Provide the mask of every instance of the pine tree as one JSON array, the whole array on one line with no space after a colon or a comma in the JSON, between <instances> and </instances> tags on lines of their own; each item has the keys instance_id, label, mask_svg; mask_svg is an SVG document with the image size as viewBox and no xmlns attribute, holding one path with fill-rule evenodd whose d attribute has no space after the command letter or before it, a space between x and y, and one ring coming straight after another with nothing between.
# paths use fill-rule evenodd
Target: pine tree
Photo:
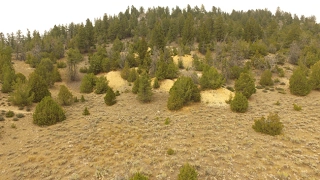
<instances>
[{"instance_id":1,"label":"pine tree","mask_svg":"<svg viewBox=\"0 0 320 180\"><path fill-rule=\"evenodd\" d=\"M47 96L51 96L51 94L48 88L48 86L46 82L41 76L34 72L30 74L28 83L31 89L30 92L30 94L34 93L34 97L33 102L40 102L43 98Z\"/></svg>"},{"instance_id":2,"label":"pine tree","mask_svg":"<svg viewBox=\"0 0 320 180\"><path fill-rule=\"evenodd\" d=\"M320 61L318 61L318 62L314 64L311 68L310 81L311 82L312 86L313 89L320 90Z\"/></svg>"},{"instance_id":3,"label":"pine tree","mask_svg":"<svg viewBox=\"0 0 320 180\"><path fill-rule=\"evenodd\" d=\"M251 95L256 92L255 86L255 82L253 77L248 73L241 73L239 78L235 81L235 88L236 92L241 92L246 98L250 98Z\"/></svg>"},{"instance_id":4,"label":"pine tree","mask_svg":"<svg viewBox=\"0 0 320 180\"><path fill-rule=\"evenodd\" d=\"M89 93L93 92L93 88L95 87L96 83L96 79L97 79L95 75L92 73L88 74L86 74L83 78L81 82L80 88L80 92L83 93Z\"/></svg>"},{"instance_id":5,"label":"pine tree","mask_svg":"<svg viewBox=\"0 0 320 180\"><path fill-rule=\"evenodd\" d=\"M232 111L243 113L247 111L248 107L248 101L246 97L240 92L240 93L237 92L231 102L230 105Z\"/></svg>"},{"instance_id":6,"label":"pine tree","mask_svg":"<svg viewBox=\"0 0 320 180\"><path fill-rule=\"evenodd\" d=\"M9 100L15 105L22 107L31 105L34 97L34 94L29 92L31 91L31 89L29 85L25 82L24 82L21 80L19 78L13 86L13 91L10 95L10 96Z\"/></svg>"},{"instance_id":7,"label":"pine tree","mask_svg":"<svg viewBox=\"0 0 320 180\"><path fill-rule=\"evenodd\" d=\"M149 76L145 73L140 77L139 82L138 95L138 99L142 102L147 103L145 102L150 102L152 99L152 93L151 82Z\"/></svg>"},{"instance_id":8,"label":"pine tree","mask_svg":"<svg viewBox=\"0 0 320 180\"><path fill-rule=\"evenodd\" d=\"M125 64L124 68L121 70L121 76L124 80L128 80L130 73L130 69L128 61L126 61Z\"/></svg>"},{"instance_id":9,"label":"pine tree","mask_svg":"<svg viewBox=\"0 0 320 180\"><path fill-rule=\"evenodd\" d=\"M77 49L69 49L67 53L68 57L67 59L69 60L67 60L68 66L68 71L69 77L71 81L75 81L76 79L77 68L77 64L81 61L82 61L83 58L79 50Z\"/></svg>"},{"instance_id":10,"label":"pine tree","mask_svg":"<svg viewBox=\"0 0 320 180\"><path fill-rule=\"evenodd\" d=\"M289 84L290 92L295 95L301 96L305 96L310 93L311 89L311 86L306 76L306 75L303 70L299 67L297 67L293 72L293 73L289 80Z\"/></svg>"},{"instance_id":11,"label":"pine tree","mask_svg":"<svg viewBox=\"0 0 320 180\"><path fill-rule=\"evenodd\" d=\"M47 96L43 98L40 103L36 106L35 111L33 115L33 123L41 126L48 125L52 125L62 121L66 119L66 118L65 114L63 110L50 96Z\"/></svg>"},{"instance_id":12,"label":"pine tree","mask_svg":"<svg viewBox=\"0 0 320 180\"><path fill-rule=\"evenodd\" d=\"M200 84L202 89L217 89L221 87L224 82L224 79L222 75L213 67L206 66L203 71L203 73L200 79Z\"/></svg>"},{"instance_id":13,"label":"pine tree","mask_svg":"<svg viewBox=\"0 0 320 180\"><path fill-rule=\"evenodd\" d=\"M71 105L74 101L73 95L72 94L65 85L61 85L60 88L58 95L58 100L59 104L66 106L67 106Z\"/></svg>"},{"instance_id":14,"label":"pine tree","mask_svg":"<svg viewBox=\"0 0 320 180\"><path fill-rule=\"evenodd\" d=\"M116 96L112 88L108 88L107 92L104 98L105 103L107 104L105 105L111 106L115 104L116 102Z\"/></svg>"},{"instance_id":15,"label":"pine tree","mask_svg":"<svg viewBox=\"0 0 320 180\"><path fill-rule=\"evenodd\" d=\"M262 74L259 82L260 84L261 85L266 86L270 86L274 84L272 78L272 72L269 70L265 70Z\"/></svg>"},{"instance_id":16,"label":"pine tree","mask_svg":"<svg viewBox=\"0 0 320 180\"><path fill-rule=\"evenodd\" d=\"M101 94L106 93L108 88L109 88L107 79L103 76L99 76L101 77L97 78L95 88L95 93L97 94Z\"/></svg>"},{"instance_id":17,"label":"pine tree","mask_svg":"<svg viewBox=\"0 0 320 180\"><path fill-rule=\"evenodd\" d=\"M154 80L153 84L153 88L156 89L158 89L160 86L157 76Z\"/></svg>"}]
</instances>

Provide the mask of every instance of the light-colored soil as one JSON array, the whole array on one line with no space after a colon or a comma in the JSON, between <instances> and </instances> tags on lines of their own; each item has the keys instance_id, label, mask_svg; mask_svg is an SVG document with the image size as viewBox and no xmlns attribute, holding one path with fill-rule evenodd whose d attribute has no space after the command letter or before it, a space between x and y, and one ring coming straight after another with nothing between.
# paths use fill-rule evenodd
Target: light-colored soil
<instances>
[{"instance_id":1,"label":"light-colored soil","mask_svg":"<svg viewBox=\"0 0 320 180\"><path fill-rule=\"evenodd\" d=\"M168 96L168 90L174 82L170 80L161 81L160 90L154 91L154 98L151 103L141 104L131 92L123 93L117 97L117 103L110 107L104 104L103 95L89 94L84 94L86 102L64 107L67 117L65 121L49 127L38 127L32 123L32 114L20 109L26 116L18 121L8 118L0 122L0 179L6 180L17 179L116 179L128 179L129 176L138 171L145 173L152 179L176 179L180 168L184 163L188 162L196 167L200 179L303 179L320 179L320 127L319 120L320 92L314 91L304 98L291 95L286 87L287 94L281 94L276 91L266 91L259 90L249 99L249 110L245 113L233 113L227 105L221 105L231 92L224 89L202 92L205 102L191 104L179 111L172 112L167 110L166 103ZM255 119L268 114L270 112L278 112L285 127L283 134L278 136L269 136L255 132L251 127ZM7 95L1 94L0 109L6 111L11 109L18 113L18 108L7 104ZM67 82L66 85L73 91L74 95L80 95L77 82ZM114 81L119 81L117 73L113 72L107 75L109 85L113 86ZM51 88L54 99L59 89L59 83ZM293 102L303 107L302 111L293 111ZM82 112L86 106L92 115L83 116ZM172 155L166 154L171 147L176 153ZM165 125L165 118L170 118L170 125ZM12 124L16 124L16 128L11 128ZM281 105L274 105L278 100Z\"/></svg>"},{"instance_id":2,"label":"light-colored soil","mask_svg":"<svg viewBox=\"0 0 320 180\"><path fill-rule=\"evenodd\" d=\"M181 60L183 64L183 67L187 69L187 68L191 68L192 67L193 59L191 55L187 55L181 56L175 55L177 56L173 56L174 63L177 64L178 64L178 61Z\"/></svg>"}]
</instances>

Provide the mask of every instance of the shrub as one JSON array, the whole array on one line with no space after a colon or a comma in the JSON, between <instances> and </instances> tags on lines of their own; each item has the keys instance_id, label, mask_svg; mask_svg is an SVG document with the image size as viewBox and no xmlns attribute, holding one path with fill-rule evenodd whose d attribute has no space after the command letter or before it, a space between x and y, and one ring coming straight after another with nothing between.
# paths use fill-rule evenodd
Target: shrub
<instances>
[{"instance_id":1,"label":"shrub","mask_svg":"<svg viewBox=\"0 0 320 180\"><path fill-rule=\"evenodd\" d=\"M178 180L196 180L198 179L197 176L198 175L194 167L193 167L187 163L181 167L180 170L179 174L178 175Z\"/></svg>"},{"instance_id":2,"label":"shrub","mask_svg":"<svg viewBox=\"0 0 320 180\"><path fill-rule=\"evenodd\" d=\"M28 83L30 88L31 88L29 93L34 95L33 102L40 102L43 98L47 96L51 96L51 94L48 88L48 86L46 82L41 76L34 72L30 74Z\"/></svg>"},{"instance_id":3,"label":"shrub","mask_svg":"<svg viewBox=\"0 0 320 180\"><path fill-rule=\"evenodd\" d=\"M157 76L154 80L153 84L153 88L156 89L158 89L160 86Z\"/></svg>"},{"instance_id":4,"label":"shrub","mask_svg":"<svg viewBox=\"0 0 320 180\"><path fill-rule=\"evenodd\" d=\"M86 67L82 67L79 69L80 73L88 73L89 71L89 69L85 66Z\"/></svg>"},{"instance_id":5,"label":"shrub","mask_svg":"<svg viewBox=\"0 0 320 180\"><path fill-rule=\"evenodd\" d=\"M81 102L85 102L86 101L83 95L81 95L81 99L80 100Z\"/></svg>"},{"instance_id":6,"label":"shrub","mask_svg":"<svg viewBox=\"0 0 320 180\"><path fill-rule=\"evenodd\" d=\"M309 82L306 76L306 75L303 70L299 67L293 72L293 73L289 80L289 84L290 92L295 95L301 96L305 96L310 93L311 89L310 83Z\"/></svg>"},{"instance_id":7,"label":"shrub","mask_svg":"<svg viewBox=\"0 0 320 180\"><path fill-rule=\"evenodd\" d=\"M6 119L2 116L0 116L0 121L4 121Z\"/></svg>"},{"instance_id":8,"label":"shrub","mask_svg":"<svg viewBox=\"0 0 320 180\"><path fill-rule=\"evenodd\" d=\"M190 77L185 77L181 76L183 77L179 77L172 87L169 92L169 96L167 104L168 109L171 110L176 110L180 109L186 104L189 102L193 101L194 102L199 102L201 98L199 89L198 88L194 83Z\"/></svg>"},{"instance_id":9,"label":"shrub","mask_svg":"<svg viewBox=\"0 0 320 180\"><path fill-rule=\"evenodd\" d=\"M128 61L127 62L126 60L125 65L121 72L121 76L124 80L128 80L128 78L130 74L130 69Z\"/></svg>"},{"instance_id":10,"label":"shrub","mask_svg":"<svg viewBox=\"0 0 320 180\"><path fill-rule=\"evenodd\" d=\"M265 70L262 74L259 82L260 84L261 85L266 86L270 86L274 84L272 80L272 72L269 70Z\"/></svg>"},{"instance_id":11,"label":"shrub","mask_svg":"<svg viewBox=\"0 0 320 180\"><path fill-rule=\"evenodd\" d=\"M184 67L182 59L179 59L178 62L178 68L180 69L184 69Z\"/></svg>"},{"instance_id":12,"label":"shrub","mask_svg":"<svg viewBox=\"0 0 320 180\"><path fill-rule=\"evenodd\" d=\"M241 73L239 79L238 78L235 82L235 91L237 92L241 92L245 97L250 98L251 95L256 92L255 86L254 79L250 74L246 73Z\"/></svg>"},{"instance_id":13,"label":"shrub","mask_svg":"<svg viewBox=\"0 0 320 180\"><path fill-rule=\"evenodd\" d=\"M127 82L134 82L139 76L136 70L134 69L135 68L131 69L127 80L129 81Z\"/></svg>"},{"instance_id":14,"label":"shrub","mask_svg":"<svg viewBox=\"0 0 320 180\"><path fill-rule=\"evenodd\" d=\"M217 89L221 87L224 82L224 78L223 77L214 67L210 67L206 66L203 71L203 73L200 79L200 84L202 89Z\"/></svg>"},{"instance_id":15,"label":"shrub","mask_svg":"<svg viewBox=\"0 0 320 180\"><path fill-rule=\"evenodd\" d=\"M14 116L13 121L18 121L20 119L16 117L15 118Z\"/></svg>"},{"instance_id":16,"label":"shrub","mask_svg":"<svg viewBox=\"0 0 320 180\"><path fill-rule=\"evenodd\" d=\"M173 149L169 148L167 151L168 156L169 155L171 155L175 154L175 151Z\"/></svg>"},{"instance_id":17,"label":"shrub","mask_svg":"<svg viewBox=\"0 0 320 180\"><path fill-rule=\"evenodd\" d=\"M262 117L259 119L254 120L254 124L252 127L256 132L260 132L266 134L274 136L277 135L281 134L282 130L284 126L283 125L281 121L280 123L280 117L276 114L270 113L267 118L263 117Z\"/></svg>"},{"instance_id":18,"label":"shrub","mask_svg":"<svg viewBox=\"0 0 320 180\"><path fill-rule=\"evenodd\" d=\"M79 102L79 100L77 96L74 97L74 102Z\"/></svg>"},{"instance_id":19,"label":"shrub","mask_svg":"<svg viewBox=\"0 0 320 180\"><path fill-rule=\"evenodd\" d=\"M139 83L140 85L139 78L137 78L134 82L132 89L132 92L135 94L137 94L139 89Z\"/></svg>"},{"instance_id":20,"label":"shrub","mask_svg":"<svg viewBox=\"0 0 320 180\"><path fill-rule=\"evenodd\" d=\"M22 107L26 106L31 105L34 98L34 94L35 93L31 92L31 88L28 84L23 82L19 79L18 79L16 83L13 86L14 91L11 93L10 94L9 100L15 105Z\"/></svg>"},{"instance_id":21,"label":"shrub","mask_svg":"<svg viewBox=\"0 0 320 180\"><path fill-rule=\"evenodd\" d=\"M104 100L106 104L106 105L111 106L115 104L116 102L116 95L113 90L112 88L108 88L106 95L105 94Z\"/></svg>"},{"instance_id":22,"label":"shrub","mask_svg":"<svg viewBox=\"0 0 320 180\"><path fill-rule=\"evenodd\" d=\"M82 114L82 115L86 115L84 116L90 115L90 113L87 107L86 106Z\"/></svg>"},{"instance_id":23,"label":"shrub","mask_svg":"<svg viewBox=\"0 0 320 180\"><path fill-rule=\"evenodd\" d=\"M302 109L302 107L296 104L293 104L293 107L295 111L301 111Z\"/></svg>"},{"instance_id":24,"label":"shrub","mask_svg":"<svg viewBox=\"0 0 320 180\"><path fill-rule=\"evenodd\" d=\"M165 125L169 125L171 121L170 122L170 118L166 118L165 121L164 125L165 123Z\"/></svg>"},{"instance_id":25,"label":"shrub","mask_svg":"<svg viewBox=\"0 0 320 180\"><path fill-rule=\"evenodd\" d=\"M16 114L17 119L18 118L22 118L26 116L25 115L21 113L20 113Z\"/></svg>"},{"instance_id":26,"label":"shrub","mask_svg":"<svg viewBox=\"0 0 320 180\"><path fill-rule=\"evenodd\" d=\"M235 96L231 102L230 105L232 111L237 112L243 113L247 111L248 107L248 101L246 97L241 93L236 93Z\"/></svg>"},{"instance_id":27,"label":"shrub","mask_svg":"<svg viewBox=\"0 0 320 180\"><path fill-rule=\"evenodd\" d=\"M108 88L109 88L107 79L103 76L99 76L101 77L97 78L95 88L95 93L97 94L101 94L106 93Z\"/></svg>"},{"instance_id":28,"label":"shrub","mask_svg":"<svg viewBox=\"0 0 320 180\"><path fill-rule=\"evenodd\" d=\"M136 173L132 176L131 176L129 180L148 180L148 177L147 177L141 173L139 172Z\"/></svg>"},{"instance_id":29,"label":"shrub","mask_svg":"<svg viewBox=\"0 0 320 180\"><path fill-rule=\"evenodd\" d=\"M13 111L9 110L10 111L6 112L5 116L8 118L10 118L14 116L15 115Z\"/></svg>"},{"instance_id":30,"label":"shrub","mask_svg":"<svg viewBox=\"0 0 320 180\"><path fill-rule=\"evenodd\" d=\"M310 80L312 87L312 89L320 90L320 61L318 61L318 62L314 64L311 68Z\"/></svg>"},{"instance_id":31,"label":"shrub","mask_svg":"<svg viewBox=\"0 0 320 180\"><path fill-rule=\"evenodd\" d=\"M66 63L62 61L58 61L57 64L57 68L66 68L67 66L67 64Z\"/></svg>"},{"instance_id":32,"label":"shrub","mask_svg":"<svg viewBox=\"0 0 320 180\"><path fill-rule=\"evenodd\" d=\"M46 125L52 125L62 121L66 119L65 113L61 107L49 96L45 96L36 107L35 111L33 115L33 123L41 126Z\"/></svg>"},{"instance_id":33,"label":"shrub","mask_svg":"<svg viewBox=\"0 0 320 180\"><path fill-rule=\"evenodd\" d=\"M147 103L145 102L150 102L152 100L152 96L153 92L152 94L151 82L149 76L145 73L143 73L141 77L139 79L138 97L138 99L142 102Z\"/></svg>"},{"instance_id":34,"label":"shrub","mask_svg":"<svg viewBox=\"0 0 320 180\"><path fill-rule=\"evenodd\" d=\"M89 93L93 92L93 89L96 84L96 76L92 73L88 74L86 74L83 78L81 82L80 88L80 92L83 93Z\"/></svg>"},{"instance_id":35,"label":"shrub","mask_svg":"<svg viewBox=\"0 0 320 180\"><path fill-rule=\"evenodd\" d=\"M66 106L71 105L74 101L73 95L72 94L65 85L61 85L60 88L58 95L58 101L60 105L64 105Z\"/></svg>"}]
</instances>

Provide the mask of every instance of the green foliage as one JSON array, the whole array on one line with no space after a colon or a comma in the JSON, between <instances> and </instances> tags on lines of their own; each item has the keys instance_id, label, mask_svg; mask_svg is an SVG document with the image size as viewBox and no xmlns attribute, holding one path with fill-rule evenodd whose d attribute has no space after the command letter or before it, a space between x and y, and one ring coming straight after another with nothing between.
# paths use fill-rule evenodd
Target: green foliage
<instances>
[{"instance_id":1,"label":"green foliage","mask_svg":"<svg viewBox=\"0 0 320 180\"><path fill-rule=\"evenodd\" d=\"M184 67L182 59L179 59L178 62L178 68L180 69L184 69Z\"/></svg>"},{"instance_id":2,"label":"green foliage","mask_svg":"<svg viewBox=\"0 0 320 180\"><path fill-rule=\"evenodd\" d=\"M172 87L169 92L169 96L167 104L168 109L171 110L176 110L180 109L186 104L191 101L198 102L200 101L201 95L200 97L200 92L198 88L194 83L190 77L179 77Z\"/></svg>"},{"instance_id":3,"label":"green foliage","mask_svg":"<svg viewBox=\"0 0 320 180\"><path fill-rule=\"evenodd\" d=\"M251 95L256 92L254 78L248 73L241 73L239 79L238 78L235 82L235 91L237 92L241 92L246 98L250 98Z\"/></svg>"},{"instance_id":4,"label":"green foliage","mask_svg":"<svg viewBox=\"0 0 320 180\"><path fill-rule=\"evenodd\" d=\"M132 89L132 92L135 94L137 94L139 90L140 78L137 78L134 82Z\"/></svg>"},{"instance_id":5,"label":"green foliage","mask_svg":"<svg viewBox=\"0 0 320 180\"><path fill-rule=\"evenodd\" d=\"M95 93L97 94L101 94L106 93L108 88L109 88L107 79L103 76L99 76L101 77L97 78L95 88Z\"/></svg>"},{"instance_id":6,"label":"green foliage","mask_svg":"<svg viewBox=\"0 0 320 180\"><path fill-rule=\"evenodd\" d=\"M164 125L165 123L165 125L169 125L171 121L170 118L166 118L165 121Z\"/></svg>"},{"instance_id":7,"label":"green foliage","mask_svg":"<svg viewBox=\"0 0 320 180\"><path fill-rule=\"evenodd\" d=\"M81 82L80 88L80 92L83 93L89 93L93 92L93 88L95 87L96 83L96 79L97 79L95 75L92 73L88 74L86 74L83 78Z\"/></svg>"},{"instance_id":8,"label":"green foliage","mask_svg":"<svg viewBox=\"0 0 320 180\"><path fill-rule=\"evenodd\" d=\"M61 107L49 96L45 96L36 107L33 116L33 123L41 126L46 125L52 125L62 121L66 119L65 113Z\"/></svg>"},{"instance_id":9,"label":"green foliage","mask_svg":"<svg viewBox=\"0 0 320 180\"><path fill-rule=\"evenodd\" d=\"M62 80L61 75L57 67L54 67L53 74L53 81L56 82L61 82Z\"/></svg>"},{"instance_id":10,"label":"green foliage","mask_svg":"<svg viewBox=\"0 0 320 180\"><path fill-rule=\"evenodd\" d=\"M165 50L164 54L161 54L160 57L159 61L157 63L156 78L157 76L158 80L169 79L173 79L177 77L178 75L178 67L174 64L173 60L168 51L169 50Z\"/></svg>"},{"instance_id":11,"label":"green foliage","mask_svg":"<svg viewBox=\"0 0 320 180\"><path fill-rule=\"evenodd\" d=\"M10 118L14 116L15 114L13 111L9 110L10 111L6 112L5 116L8 118Z\"/></svg>"},{"instance_id":12,"label":"green foliage","mask_svg":"<svg viewBox=\"0 0 320 180\"><path fill-rule=\"evenodd\" d=\"M54 66L52 62L49 58L44 58L46 59L42 59L39 64L36 68L34 72L38 74L38 75L42 77L49 87L53 85L55 81L54 76Z\"/></svg>"},{"instance_id":13,"label":"green foliage","mask_svg":"<svg viewBox=\"0 0 320 180\"><path fill-rule=\"evenodd\" d=\"M43 98L47 96L51 96L51 94L48 88L48 85L44 79L38 74L34 72L30 74L28 83L30 88L30 94L32 97L32 93L34 95L33 102L40 102Z\"/></svg>"},{"instance_id":14,"label":"green foliage","mask_svg":"<svg viewBox=\"0 0 320 180\"><path fill-rule=\"evenodd\" d=\"M60 88L58 95L58 103L61 105L69 106L70 105L74 102L74 99L72 94L65 85L61 85Z\"/></svg>"},{"instance_id":15,"label":"green foliage","mask_svg":"<svg viewBox=\"0 0 320 180\"><path fill-rule=\"evenodd\" d=\"M80 100L81 102L85 102L86 101L83 95L81 95L81 99Z\"/></svg>"},{"instance_id":16,"label":"green foliage","mask_svg":"<svg viewBox=\"0 0 320 180\"><path fill-rule=\"evenodd\" d=\"M298 68L294 70L292 75L289 80L289 84L290 92L295 95L301 96L305 96L310 93L311 89L311 86L306 76L306 75L300 67L298 67Z\"/></svg>"},{"instance_id":17,"label":"green foliage","mask_svg":"<svg viewBox=\"0 0 320 180\"><path fill-rule=\"evenodd\" d=\"M277 135L281 134L282 130L284 126L283 125L281 121L280 123L280 117L276 114L270 113L267 118L263 117L262 117L259 119L254 120L254 124L252 127L256 132L260 132L266 134L274 136Z\"/></svg>"},{"instance_id":18,"label":"green foliage","mask_svg":"<svg viewBox=\"0 0 320 180\"><path fill-rule=\"evenodd\" d=\"M14 89L15 90L11 93L10 94L9 100L15 105L20 106L27 106L31 105L34 98L34 94L35 93L31 92L31 88L27 83L23 83L19 78L16 83L15 83L13 87Z\"/></svg>"},{"instance_id":19,"label":"green foliage","mask_svg":"<svg viewBox=\"0 0 320 180\"><path fill-rule=\"evenodd\" d=\"M18 73L14 76L16 77L15 82L18 82L19 79L22 83L25 83L27 79L26 78L22 73Z\"/></svg>"},{"instance_id":20,"label":"green foliage","mask_svg":"<svg viewBox=\"0 0 320 180\"><path fill-rule=\"evenodd\" d=\"M320 61L319 61L316 63L311 67L310 82L312 86L312 89L319 90L320 90Z\"/></svg>"},{"instance_id":21,"label":"green foliage","mask_svg":"<svg viewBox=\"0 0 320 180\"><path fill-rule=\"evenodd\" d=\"M302 107L296 104L293 104L293 107L295 111L301 111L302 109Z\"/></svg>"},{"instance_id":22,"label":"green foliage","mask_svg":"<svg viewBox=\"0 0 320 180\"><path fill-rule=\"evenodd\" d=\"M230 106L232 111L237 112L243 113L247 111L248 107L248 100L241 92L237 92L235 95L235 96L231 102L230 101Z\"/></svg>"},{"instance_id":23,"label":"green foliage","mask_svg":"<svg viewBox=\"0 0 320 180\"><path fill-rule=\"evenodd\" d=\"M131 176L129 180L148 180L148 177L147 177L141 173L139 172L136 173L132 176Z\"/></svg>"},{"instance_id":24,"label":"green foliage","mask_svg":"<svg viewBox=\"0 0 320 180\"><path fill-rule=\"evenodd\" d=\"M197 173L195 168L189 164L187 163L183 165L180 169L180 171L178 175L178 180L197 180L198 178L198 173Z\"/></svg>"},{"instance_id":25,"label":"green foliage","mask_svg":"<svg viewBox=\"0 0 320 180\"><path fill-rule=\"evenodd\" d=\"M84 116L90 115L90 113L87 107L86 106L82 114L82 115L86 115Z\"/></svg>"},{"instance_id":26,"label":"green foliage","mask_svg":"<svg viewBox=\"0 0 320 180\"><path fill-rule=\"evenodd\" d=\"M233 66L232 66L230 70L231 71L230 78L233 79L237 79L239 78L241 73L249 73L249 71L247 67Z\"/></svg>"},{"instance_id":27,"label":"green foliage","mask_svg":"<svg viewBox=\"0 0 320 180\"><path fill-rule=\"evenodd\" d=\"M1 92L6 93L8 93L12 91L12 86L14 82L15 78L15 72L12 66L10 65L12 64L7 64L3 65L1 72L2 71L1 77L2 81L2 83Z\"/></svg>"},{"instance_id":28,"label":"green foliage","mask_svg":"<svg viewBox=\"0 0 320 180\"><path fill-rule=\"evenodd\" d=\"M133 69L135 68L131 69L127 80L129 81L127 82L134 82L139 76L139 75L135 69Z\"/></svg>"},{"instance_id":29,"label":"green foliage","mask_svg":"<svg viewBox=\"0 0 320 180\"><path fill-rule=\"evenodd\" d=\"M156 89L160 88L160 86L157 76L154 80L153 84L153 88Z\"/></svg>"},{"instance_id":30,"label":"green foliage","mask_svg":"<svg viewBox=\"0 0 320 180\"><path fill-rule=\"evenodd\" d=\"M200 84L202 89L216 89L220 88L225 81L223 77L214 67L210 67L206 66L203 71L203 73L200 79Z\"/></svg>"},{"instance_id":31,"label":"green foliage","mask_svg":"<svg viewBox=\"0 0 320 180\"><path fill-rule=\"evenodd\" d=\"M193 67L194 67L196 71L202 71L204 66L204 62L203 64L202 59L201 61L197 55L193 55L193 60L192 64L193 62Z\"/></svg>"},{"instance_id":32,"label":"green foliage","mask_svg":"<svg viewBox=\"0 0 320 180\"><path fill-rule=\"evenodd\" d=\"M66 68L67 66L67 64L66 63L62 61L58 61L56 65L58 69L59 67L59 69L62 68Z\"/></svg>"},{"instance_id":33,"label":"green foliage","mask_svg":"<svg viewBox=\"0 0 320 180\"><path fill-rule=\"evenodd\" d=\"M262 73L259 83L261 84L259 85L266 86L271 86L273 85L272 76L272 72L270 70L266 70Z\"/></svg>"},{"instance_id":34,"label":"green foliage","mask_svg":"<svg viewBox=\"0 0 320 180\"><path fill-rule=\"evenodd\" d=\"M68 57L67 56L68 61L67 59L68 69L68 74L69 78L71 81L75 81L76 79L76 74L77 64L84 59L83 58L83 57L78 49L69 49L67 53Z\"/></svg>"},{"instance_id":35,"label":"green foliage","mask_svg":"<svg viewBox=\"0 0 320 180\"><path fill-rule=\"evenodd\" d=\"M89 71L89 70L86 66L84 67L80 67L79 71L81 72L79 73L88 73Z\"/></svg>"},{"instance_id":36,"label":"green foliage","mask_svg":"<svg viewBox=\"0 0 320 180\"><path fill-rule=\"evenodd\" d=\"M113 90L112 88L108 88L106 95L105 94L104 100L106 104L106 105L111 106L115 104L116 102L116 95Z\"/></svg>"},{"instance_id":37,"label":"green foliage","mask_svg":"<svg viewBox=\"0 0 320 180\"><path fill-rule=\"evenodd\" d=\"M138 99L142 102L147 103L145 102L149 102L152 100L152 96L153 92L152 94L151 82L149 77L148 74L144 73L143 73L139 79L138 97Z\"/></svg>"},{"instance_id":38,"label":"green foliage","mask_svg":"<svg viewBox=\"0 0 320 180\"><path fill-rule=\"evenodd\" d=\"M21 113L20 113L16 114L17 119L18 118L22 118L26 116L25 115Z\"/></svg>"},{"instance_id":39,"label":"green foliage","mask_svg":"<svg viewBox=\"0 0 320 180\"><path fill-rule=\"evenodd\" d=\"M167 151L167 154L170 155L174 155L175 153L176 152L172 149L170 147Z\"/></svg>"},{"instance_id":40,"label":"green foliage","mask_svg":"<svg viewBox=\"0 0 320 180\"><path fill-rule=\"evenodd\" d=\"M128 80L129 76L131 71L130 70L129 64L126 60L125 65L121 72L121 76L124 80Z\"/></svg>"},{"instance_id":41,"label":"green foliage","mask_svg":"<svg viewBox=\"0 0 320 180\"><path fill-rule=\"evenodd\" d=\"M1 114L0 117L0 121L5 121L5 119Z\"/></svg>"}]
</instances>

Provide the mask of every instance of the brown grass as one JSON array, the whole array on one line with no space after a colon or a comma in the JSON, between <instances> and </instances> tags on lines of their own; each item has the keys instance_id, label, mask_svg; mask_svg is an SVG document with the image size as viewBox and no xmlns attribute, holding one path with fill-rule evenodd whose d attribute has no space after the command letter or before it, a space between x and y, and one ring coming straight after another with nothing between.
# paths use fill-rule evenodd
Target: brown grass
<instances>
[{"instance_id":1,"label":"brown grass","mask_svg":"<svg viewBox=\"0 0 320 180\"><path fill-rule=\"evenodd\" d=\"M104 104L103 95L85 94L86 102L80 102L68 107L64 107L67 117L65 121L49 127L39 127L32 124L32 114L23 110L19 110L27 116L16 122L17 129L10 128L13 119L7 119L0 123L2 133L0 153L0 179L128 179L129 176L138 171L145 173L152 179L176 179L180 167L187 162L195 166L199 174L199 179L320 179L320 145L319 118L318 108L320 103L319 92L315 91L305 97L297 97L289 94L281 94L276 91L269 91L265 93L260 90L249 99L249 112L242 114L233 113L228 105L224 104L224 100L229 98L229 91L222 89L202 92L203 99L201 103L191 104L180 111L172 112L167 110L166 105L169 90L174 82L170 80L163 80L159 91L155 89L153 102L146 104L141 104L131 92L123 93L117 97L117 104L111 107ZM284 134L275 137L256 133L251 127L255 118L268 115L271 112L278 112L285 127ZM112 72L107 75L110 85L117 89L129 88L126 82L122 83L117 78L119 72ZM80 96L77 82L64 82L72 91L74 95ZM18 112L17 107L10 106L0 105L1 110L11 110ZM292 107L293 102L304 107L302 111L294 111ZM88 106L91 116L82 115L83 108ZM50 89L56 98L59 83ZM0 102L7 102L7 96L2 94ZM176 152L172 155L166 154L170 147ZM166 126L165 119L170 118L170 123ZM274 105L278 100L281 105Z\"/></svg>"}]
</instances>

